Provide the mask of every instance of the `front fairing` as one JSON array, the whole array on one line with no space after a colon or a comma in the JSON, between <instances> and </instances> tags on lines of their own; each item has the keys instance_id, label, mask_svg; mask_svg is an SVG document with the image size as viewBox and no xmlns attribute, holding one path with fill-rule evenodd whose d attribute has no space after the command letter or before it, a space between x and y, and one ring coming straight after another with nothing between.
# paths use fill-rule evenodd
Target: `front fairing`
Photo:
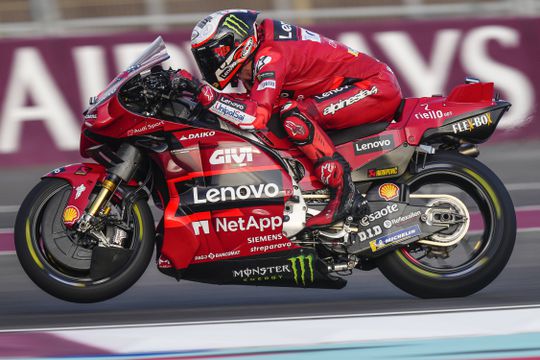
<instances>
[{"instance_id":1,"label":"front fairing","mask_svg":"<svg viewBox=\"0 0 540 360\"><path fill-rule=\"evenodd\" d=\"M155 66L159 65L170 57L168 53L164 42L162 38L158 37L128 68L119 74L110 82L108 86L95 97L91 99L91 104L84 113L85 121L85 126L98 128L106 126L110 124L114 118L109 112L108 105L110 101L117 93L121 87L131 79L139 74L150 69Z\"/></svg>"}]
</instances>

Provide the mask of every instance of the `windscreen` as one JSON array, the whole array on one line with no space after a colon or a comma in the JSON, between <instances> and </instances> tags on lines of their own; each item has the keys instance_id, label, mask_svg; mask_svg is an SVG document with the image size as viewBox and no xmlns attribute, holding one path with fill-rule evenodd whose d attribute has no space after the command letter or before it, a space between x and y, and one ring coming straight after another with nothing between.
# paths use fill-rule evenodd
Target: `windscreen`
<instances>
[{"instance_id":1,"label":"windscreen","mask_svg":"<svg viewBox=\"0 0 540 360\"><path fill-rule=\"evenodd\" d=\"M94 113L98 106L107 100L118 91L119 88L133 77L138 74L159 64L166 60L170 57L168 53L162 37L157 37L152 43L126 70L117 75L101 93L97 96L92 105L86 110L85 114L90 114Z\"/></svg>"}]
</instances>

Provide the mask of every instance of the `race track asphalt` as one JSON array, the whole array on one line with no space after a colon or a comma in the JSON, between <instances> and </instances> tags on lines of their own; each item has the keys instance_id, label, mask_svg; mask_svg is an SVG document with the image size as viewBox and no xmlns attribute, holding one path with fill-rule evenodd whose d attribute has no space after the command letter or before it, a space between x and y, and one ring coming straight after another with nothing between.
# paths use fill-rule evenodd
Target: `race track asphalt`
<instances>
[{"instance_id":1,"label":"race track asphalt","mask_svg":"<svg viewBox=\"0 0 540 360\"><path fill-rule=\"evenodd\" d=\"M0 255L0 329L19 329L90 325L135 324L191 321L341 314L374 313L413 310L434 310L516 305L540 304L540 218L533 228L519 230L514 252L506 269L490 286L475 295L465 298L433 300L421 300L408 295L395 287L376 270L369 272L357 272L348 278L349 285L341 290L332 290L210 285L182 281L178 283L173 279L160 274L152 264L135 286L117 298L99 304L75 304L55 299L39 289L26 277L14 254ZM540 206L540 141L481 146L480 159L497 173L509 188L516 207ZM0 206L20 204L24 196L38 180L40 175L61 164L54 164L47 167L19 169L2 169L0 180ZM13 228L15 213L7 211L0 213L0 229Z\"/></svg>"}]
</instances>

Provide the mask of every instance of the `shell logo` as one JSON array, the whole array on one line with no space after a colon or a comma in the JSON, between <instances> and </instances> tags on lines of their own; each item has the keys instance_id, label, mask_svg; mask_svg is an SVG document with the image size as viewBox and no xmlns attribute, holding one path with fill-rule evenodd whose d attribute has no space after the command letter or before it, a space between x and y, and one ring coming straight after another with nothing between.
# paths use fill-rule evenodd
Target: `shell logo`
<instances>
[{"instance_id":1,"label":"shell logo","mask_svg":"<svg viewBox=\"0 0 540 360\"><path fill-rule=\"evenodd\" d=\"M380 197L386 200L387 201L394 199L399 196L399 187L396 185L392 183L385 183L380 186L378 192Z\"/></svg>"},{"instance_id":2,"label":"shell logo","mask_svg":"<svg viewBox=\"0 0 540 360\"><path fill-rule=\"evenodd\" d=\"M66 207L63 214L63 218L64 224L68 225L72 225L80 218L80 214L79 210L75 207L71 205Z\"/></svg>"}]
</instances>

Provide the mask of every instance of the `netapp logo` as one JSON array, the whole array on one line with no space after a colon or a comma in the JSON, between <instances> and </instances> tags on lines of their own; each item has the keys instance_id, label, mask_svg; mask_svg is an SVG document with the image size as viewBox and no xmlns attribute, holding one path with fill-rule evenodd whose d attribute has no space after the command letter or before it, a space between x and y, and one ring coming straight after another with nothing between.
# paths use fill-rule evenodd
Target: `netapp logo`
<instances>
[{"instance_id":1,"label":"netapp logo","mask_svg":"<svg viewBox=\"0 0 540 360\"><path fill-rule=\"evenodd\" d=\"M241 147L239 148L233 148L219 149L213 152L209 160L210 164L214 165L229 164L237 164L241 166L245 166L249 162L253 162L253 149L250 147Z\"/></svg>"},{"instance_id":2,"label":"netapp logo","mask_svg":"<svg viewBox=\"0 0 540 360\"><path fill-rule=\"evenodd\" d=\"M354 150L356 155L361 155L369 153L375 152L392 149L395 147L393 135L382 135L384 136L379 136L359 141L354 143Z\"/></svg>"},{"instance_id":3,"label":"netapp logo","mask_svg":"<svg viewBox=\"0 0 540 360\"><path fill-rule=\"evenodd\" d=\"M215 218L215 231L218 232L257 231L263 232L270 230L274 231L278 229L282 226L282 218L279 216L258 218L258 217L251 216L246 219L242 217L234 218ZM193 230L195 235L210 234L210 220L201 220L199 221L193 221L192 224Z\"/></svg>"},{"instance_id":4,"label":"netapp logo","mask_svg":"<svg viewBox=\"0 0 540 360\"><path fill-rule=\"evenodd\" d=\"M195 187L193 189L193 204L219 203L220 202L240 200L245 200L253 198L257 199L266 198L274 198L279 196L280 192L279 186L271 182L266 184L250 185L243 185L236 187L230 186L211 188L211 189Z\"/></svg>"}]
</instances>

